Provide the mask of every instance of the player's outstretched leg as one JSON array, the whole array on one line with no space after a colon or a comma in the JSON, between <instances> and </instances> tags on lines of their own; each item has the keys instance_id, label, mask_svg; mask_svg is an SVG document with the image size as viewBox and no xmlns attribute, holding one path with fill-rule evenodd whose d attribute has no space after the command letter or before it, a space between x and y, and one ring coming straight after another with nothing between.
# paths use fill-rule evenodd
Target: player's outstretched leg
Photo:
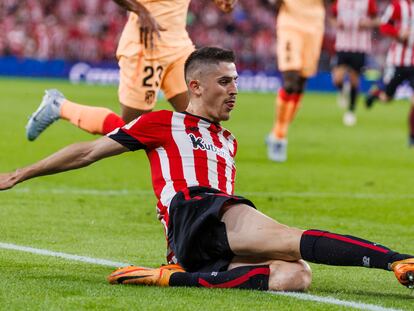
<instances>
[{"instance_id":1,"label":"player's outstretched leg","mask_svg":"<svg viewBox=\"0 0 414 311\"><path fill-rule=\"evenodd\" d=\"M72 102L66 99L60 91L54 89L46 90L39 108L32 114L26 127L27 138L31 141L35 140L48 126L60 118L68 121L77 127L89 133L104 135L119 127L126 125L122 118L109 109L107 108L83 105Z\"/></svg>"},{"instance_id":2,"label":"player's outstretched leg","mask_svg":"<svg viewBox=\"0 0 414 311\"><path fill-rule=\"evenodd\" d=\"M45 91L45 94L38 109L31 115L28 122L26 126L26 135L29 141L35 140L47 127L60 118L60 108L62 103L65 98L61 92L55 89L50 89Z\"/></svg>"},{"instance_id":3,"label":"player's outstretched leg","mask_svg":"<svg viewBox=\"0 0 414 311\"><path fill-rule=\"evenodd\" d=\"M132 266L119 269L112 273L108 278L110 284L130 284L139 285L183 287L229 288L263 290L290 291L304 291L308 289L311 283L312 275L310 268L304 261L291 262L281 261L270 261L266 264L258 265L247 265L237 266L226 271L196 272L186 272L180 268L176 269L176 265L171 265L153 269Z\"/></svg>"},{"instance_id":4,"label":"player's outstretched leg","mask_svg":"<svg viewBox=\"0 0 414 311\"><path fill-rule=\"evenodd\" d=\"M379 98L381 91L377 86L373 86L369 91L368 94L365 99L365 105L368 109L372 108L374 104Z\"/></svg>"},{"instance_id":5,"label":"player's outstretched leg","mask_svg":"<svg viewBox=\"0 0 414 311\"><path fill-rule=\"evenodd\" d=\"M245 204L234 204L225 207L221 221L225 223L227 236L230 248L236 256L248 256L263 258L270 258L274 260L297 261L301 259L312 263L339 266L356 266L380 269L401 273L397 262L404 265L404 276L397 279L410 280L408 272L414 272L414 255L399 253L381 245L355 236L338 234L320 230L301 230L283 225Z\"/></svg>"}]
</instances>

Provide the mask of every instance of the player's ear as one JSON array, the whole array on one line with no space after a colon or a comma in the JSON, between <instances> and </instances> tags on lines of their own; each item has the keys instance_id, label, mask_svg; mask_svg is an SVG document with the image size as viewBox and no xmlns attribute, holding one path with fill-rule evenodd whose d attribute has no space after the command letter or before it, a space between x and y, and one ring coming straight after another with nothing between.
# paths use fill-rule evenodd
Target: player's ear
<instances>
[{"instance_id":1,"label":"player's ear","mask_svg":"<svg viewBox=\"0 0 414 311\"><path fill-rule=\"evenodd\" d=\"M198 80L191 80L189 83L189 88L190 92L197 96L200 96L201 94L200 81Z\"/></svg>"}]
</instances>

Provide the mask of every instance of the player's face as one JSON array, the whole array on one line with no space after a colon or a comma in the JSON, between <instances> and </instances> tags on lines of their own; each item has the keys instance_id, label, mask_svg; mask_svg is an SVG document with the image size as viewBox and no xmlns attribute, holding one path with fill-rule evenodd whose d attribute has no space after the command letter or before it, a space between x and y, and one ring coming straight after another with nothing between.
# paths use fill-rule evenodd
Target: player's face
<instances>
[{"instance_id":1,"label":"player's face","mask_svg":"<svg viewBox=\"0 0 414 311\"><path fill-rule=\"evenodd\" d=\"M225 62L221 62L216 66L212 66L200 80L201 94L201 98L203 102L204 117L215 122L218 122L228 120L230 116L230 112L234 109L236 98L238 92L237 85L237 79L238 77L236 67L234 63Z\"/></svg>"}]
</instances>

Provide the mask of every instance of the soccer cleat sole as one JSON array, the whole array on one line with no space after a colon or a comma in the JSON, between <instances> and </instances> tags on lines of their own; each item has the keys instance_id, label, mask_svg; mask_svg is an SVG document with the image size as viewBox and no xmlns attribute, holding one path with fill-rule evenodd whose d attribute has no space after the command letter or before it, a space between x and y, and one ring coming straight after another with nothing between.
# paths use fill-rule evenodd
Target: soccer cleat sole
<instances>
[{"instance_id":1,"label":"soccer cleat sole","mask_svg":"<svg viewBox=\"0 0 414 311\"><path fill-rule=\"evenodd\" d=\"M406 277L407 275L407 279L409 283L407 286L408 288L413 289L414 289L414 272L407 272Z\"/></svg>"},{"instance_id":2,"label":"soccer cleat sole","mask_svg":"<svg viewBox=\"0 0 414 311\"><path fill-rule=\"evenodd\" d=\"M26 136L29 141L33 141L49 126L60 118L60 114L56 112L56 109L59 109L60 104L56 107L51 107L51 105L57 105L54 103L59 101L57 100L63 100L64 98L63 94L59 91L55 89L50 89L45 91L45 94L40 105L36 111L29 117L29 120L26 126ZM49 109L49 115L45 115L45 109Z\"/></svg>"}]
</instances>

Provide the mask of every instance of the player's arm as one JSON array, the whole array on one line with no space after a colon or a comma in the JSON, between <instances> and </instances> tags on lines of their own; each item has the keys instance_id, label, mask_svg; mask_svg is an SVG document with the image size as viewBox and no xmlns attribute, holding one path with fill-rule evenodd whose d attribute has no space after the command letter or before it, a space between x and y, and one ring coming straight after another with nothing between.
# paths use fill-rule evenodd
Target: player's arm
<instances>
[{"instance_id":1,"label":"player's arm","mask_svg":"<svg viewBox=\"0 0 414 311\"><path fill-rule=\"evenodd\" d=\"M367 17L360 20L359 24L359 28L364 29L379 27L381 23L381 19L377 16L378 12L376 0L369 0L368 9L368 15Z\"/></svg>"},{"instance_id":2,"label":"player's arm","mask_svg":"<svg viewBox=\"0 0 414 311\"><path fill-rule=\"evenodd\" d=\"M383 15L382 15L379 29L382 34L388 36L392 37L401 42L405 44L408 39L409 33L409 29L403 29L396 26L401 18L401 10L400 6L398 2L394 1L388 5L385 10Z\"/></svg>"},{"instance_id":3,"label":"player's arm","mask_svg":"<svg viewBox=\"0 0 414 311\"><path fill-rule=\"evenodd\" d=\"M217 6L219 9L225 13L230 13L234 8L237 2L237 0L213 0L213 1Z\"/></svg>"},{"instance_id":4,"label":"player's arm","mask_svg":"<svg viewBox=\"0 0 414 311\"><path fill-rule=\"evenodd\" d=\"M333 1L335 2L331 4L330 9L332 14L329 16L328 21L331 27L339 29L341 29L345 26L339 21L338 16L338 10L337 5L338 7L337 1Z\"/></svg>"},{"instance_id":5,"label":"player's arm","mask_svg":"<svg viewBox=\"0 0 414 311\"><path fill-rule=\"evenodd\" d=\"M136 0L112 0L115 2L121 7L129 11L134 13L138 16L140 24L140 40L143 45L147 48L148 47L153 48L153 41L154 35L160 36L160 31L165 31L165 29L160 26L157 22L152 16L148 9Z\"/></svg>"},{"instance_id":6,"label":"player's arm","mask_svg":"<svg viewBox=\"0 0 414 311\"><path fill-rule=\"evenodd\" d=\"M35 177L54 174L87 166L95 162L104 158L120 154L130 150L117 142L105 136L94 141L78 143L70 145L60 150L46 158L26 167L18 169L13 172L4 174L0 174L0 190L5 190L11 188L17 184L24 181Z\"/></svg>"}]
</instances>

